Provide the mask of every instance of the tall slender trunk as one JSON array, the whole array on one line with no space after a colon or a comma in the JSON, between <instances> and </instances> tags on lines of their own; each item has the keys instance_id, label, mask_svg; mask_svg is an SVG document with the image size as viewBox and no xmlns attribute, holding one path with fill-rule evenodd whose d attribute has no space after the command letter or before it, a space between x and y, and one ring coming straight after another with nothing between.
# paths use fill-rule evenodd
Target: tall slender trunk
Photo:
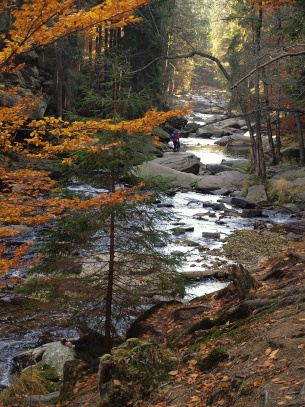
<instances>
[{"instance_id":1,"label":"tall slender trunk","mask_svg":"<svg viewBox=\"0 0 305 407\"><path fill-rule=\"evenodd\" d=\"M265 178L266 174L265 162L264 157L262 141L261 128L261 117L260 94L260 69L258 68L261 43L261 37L262 19L263 15L261 6L262 6L261 2L258 4L259 8L258 13L258 17L256 22L255 37L255 56L256 62L255 85L255 124L256 142L255 149L254 153L256 157L256 166L255 171L256 175Z\"/></svg>"},{"instance_id":2,"label":"tall slender trunk","mask_svg":"<svg viewBox=\"0 0 305 407\"><path fill-rule=\"evenodd\" d=\"M115 207L111 212L110 218L109 239L109 255L108 276L106 297L105 314L105 353L109 353L111 349L112 343L112 338L111 334L112 326L112 314L113 296L113 292L115 268L115 254L116 220L116 216ZM120 73L118 67L118 32L115 33L116 59L116 63L114 71L114 83L113 106L113 118L115 122L117 113L117 105L119 78ZM115 169L114 166L111 170L111 192L115 192L116 188L116 176ZM112 160L115 161L116 157L116 149L114 146L112 149ZM118 137L116 131L113 137L113 141L116 142Z\"/></svg>"},{"instance_id":3,"label":"tall slender trunk","mask_svg":"<svg viewBox=\"0 0 305 407\"><path fill-rule=\"evenodd\" d=\"M280 126L280 119L281 97L281 89L282 91L280 79L281 77L281 63L280 59L277 63L277 72L278 84L277 88L276 107L277 111L276 112L276 122L275 120L276 125L275 128L276 128L275 132L276 142L276 154L277 162L279 162L280 158L281 147ZM283 44L283 40L282 27L280 15L280 10L277 10L276 13L278 23L277 25L278 29L277 36L277 45L279 49L281 48Z\"/></svg>"},{"instance_id":4,"label":"tall slender trunk","mask_svg":"<svg viewBox=\"0 0 305 407\"><path fill-rule=\"evenodd\" d=\"M295 115L297 130L297 134L299 146L300 154L300 164L304 165L305 163L305 154L304 145L304 141L302 133L302 129L301 124L300 117L299 113L296 113Z\"/></svg>"},{"instance_id":5,"label":"tall slender trunk","mask_svg":"<svg viewBox=\"0 0 305 407\"><path fill-rule=\"evenodd\" d=\"M276 165L277 163L275 151L274 141L273 140L272 129L270 113L269 107L270 107L269 91L269 87L265 69L263 67L262 72L262 73L264 88L264 95L265 101L266 113L265 118L266 116L267 133L269 146L270 160L270 165Z\"/></svg>"},{"instance_id":6,"label":"tall slender trunk","mask_svg":"<svg viewBox=\"0 0 305 407\"><path fill-rule=\"evenodd\" d=\"M105 311L105 353L109 353L111 349L112 342L111 338L112 318L113 289L114 281L115 252L115 212L112 212L110 216L110 224L109 239L110 243L109 248L109 257L108 276L107 287ZM114 180L114 170L112 170L112 180Z\"/></svg>"},{"instance_id":7,"label":"tall slender trunk","mask_svg":"<svg viewBox=\"0 0 305 407\"><path fill-rule=\"evenodd\" d=\"M55 56L54 75L56 86L56 98L55 96L56 102L56 117L62 117L63 109L63 71L64 73L62 56L63 46L63 40L59 39L54 45L55 52Z\"/></svg>"}]
</instances>

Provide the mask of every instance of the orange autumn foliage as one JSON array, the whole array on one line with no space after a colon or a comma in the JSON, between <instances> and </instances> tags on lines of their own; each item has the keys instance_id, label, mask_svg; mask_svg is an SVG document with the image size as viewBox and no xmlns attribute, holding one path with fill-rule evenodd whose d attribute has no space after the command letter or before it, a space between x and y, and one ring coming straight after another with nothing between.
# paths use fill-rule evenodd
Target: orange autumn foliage
<instances>
[{"instance_id":1,"label":"orange autumn foliage","mask_svg":"<svg viewBox=\"0 0 305 407\"><path fill-rule=\"evenodd\" d=\"M143 118L132 121L123 121L116 123L110 120L79 122L68 122L60 118L46 117L40 120L33 120L33 113L42 95L38 94L20 93L19 87L9 88L0 84L0 99L4 102L0 109L0 154L20 156L36 159L45 159L54 158L65 153L83 149L95 152L102 148L96 144L95 136L97 132L106 131L134 133L143 132L150 133L153 126L163 123L169 117L185 113L185 111L176 110L164 113L149 110ZM132 15L136 9L148 2L148 0L107 0L87 10L76 9L74 0L50 0L42 2L38 0L26 0L19 10L13 3L1 2L0 12L6 9L12 16L12 27L4 39L4 44L0 52L0 72L14 73L23 68L15 64L15 56L52 43L63 37L79 31L89 32L97 27L118 28L139 20ZM15 228L15 225L31 226L41 224L76 211L100 207L104 205L122 204L149 198L149 195L141 193L141 185L131 189L120 188L112 193L105 194L83 201L79 198L69 199L63 198L54 181L50 179L48 172L33 170L30 160L27 169L17 169L4 156L0 156L0 233L2 240L21 232L23 228ZM5 274L9 269L29 265L24 259L31 242L23 245L13 252L8 250L3 242L0 246L0 274ZM22 142L16 140L17 131L24 126L29 130L29 136ZM106 149L115 149L119 142L102 147ZM74 158L65 158L65 162L70 163Z\"/></svg>"}]
</instances>

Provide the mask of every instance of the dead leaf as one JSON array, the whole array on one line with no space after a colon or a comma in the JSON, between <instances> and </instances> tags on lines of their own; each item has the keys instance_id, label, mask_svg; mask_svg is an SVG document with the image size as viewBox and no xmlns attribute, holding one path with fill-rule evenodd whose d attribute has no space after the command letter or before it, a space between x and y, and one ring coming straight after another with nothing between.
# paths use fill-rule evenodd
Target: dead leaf
<instances>
[{"instance_id":1,"label":"dead leaf","mask_svg":"<svg viewBox=\"0 0 305 407\"><path fill-rule=\"evenodd\" d=\"M267 350L266 348L265 355L270 355L272 351L271 347L270 349L269 347Z\"/></svg>"},{"instance_id":2,"label":"dead leaf","mask_svg":"<svg viewBox=\"0 0 305 407\"><path fill-rule=\"evenodd\" d=\"M275 349L277 350L272 351L269 356L270 361L271 360L273 360L277 359L277 356L276 356L279 350L280 349Z\"/></svg>"},{"instance_id":3,"label":"dead leaf","mask_svg":"<svg viewBox=\"0 0 305 407\"><path fill-rule=\"evenodd\" d=\"M122 384L120 380L114 379L113 382L114 386L122 386Z\"/></svg>"},{"instance_id":4,"label":"dead leaf","mask_svg":"<svg viewBox=\"0 0 305 407\"><path fill-rule=\"evenodd\" d=\"M170 371L168 374L172 376L176 376L178 374L178 370L173 370L175 371Z\"/></svg>"},{"instance_id":5,"label":"dead leaf","mask_svg":"<svg viewBox=\"0 0 305 407\"><path fill-rule=\"evenodd\" d=\"M278 382L283 383L284 382L281 378L277 377L270 380L275 383L280 383Z\"/></svg>"},{"instance_id":6,"label":"dead leaf","mask_svg":"<svg viewBox=\"0 0 305 407\"><path fill-rule=\"evenodd\" d=\"M262 380L258 379L254 381L253 384L254 387L258 387L262 384Z\"/></svg>"}]
</instances>

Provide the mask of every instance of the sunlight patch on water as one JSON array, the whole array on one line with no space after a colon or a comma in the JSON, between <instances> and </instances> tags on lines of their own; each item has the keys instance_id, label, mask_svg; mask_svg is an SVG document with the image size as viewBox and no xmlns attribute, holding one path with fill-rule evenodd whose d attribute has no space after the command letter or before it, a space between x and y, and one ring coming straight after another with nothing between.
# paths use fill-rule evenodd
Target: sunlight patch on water
<instances>
[{"instance_id":1,"label":"sunlight patch on water","mask_svg":"<svg viewBox=\"0 0 305 407\"><path fill-rule=\"evenodd\" d=\"M229 152L226 146L220 146L215 143L215 139L210 138L210 139L185 138L181 138L181 148L187 152L191 152L201 159L202 164L220 164L224 160L230 159L231 160L245 158L245 155L238 152Z\"/></svg>"},{"instance_id":2,"label":"sunlight patch on water","mask_svg":"<svg viewBox=\"0 0 305 407\"><path fill-rule=\"evenodd\" d=\"M220 290L228 286L230 284L227 282L223 282L211 280L209 280L201 283L197 283L191 286L187 287L185 299L189 300L193 298L202 296L206 294L212 293Z\"/></svg>"}]
</instances>

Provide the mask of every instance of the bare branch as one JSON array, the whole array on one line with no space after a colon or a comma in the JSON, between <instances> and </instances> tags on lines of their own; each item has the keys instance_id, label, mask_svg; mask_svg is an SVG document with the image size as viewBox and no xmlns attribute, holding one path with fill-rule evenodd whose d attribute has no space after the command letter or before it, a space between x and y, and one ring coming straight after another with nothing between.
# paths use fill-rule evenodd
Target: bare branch
<instances>
[{"instance_id":1,"label":"bare branch","mask_svg":"<svg viewBox=\"0 0 305 407\"><path fill-rule=\"evenodd\" d=\"M134 74L144 70L156 62L161 60L182 59L187 58L191 58L197 55L207 59L209 59L216 63L219 68L227 80L231 83L231 79L228 73L222 64L219 59L214 56L207 53L194 50L194 51L191 52L187 54L182 54L165 56L161 56L156 58L149 63L143 67L137 70L130 72L130 74Z\"/></svg>"},{"instance_id":2,"label":"bare branch","mask_svg":"<svg viewBox=\"0 0 305 407\"><path fill-rule=\"evenodd\" d=\"M292 57L303 55L305 55L305 50L301 50L303 51L295 52L285 52L281 54L276 57L272 58L268 61L260 65L259 65L253 69L246 75L234 84L232 85L231 89L234 89L239 86L242 82L248 78L258 70L271 64L274 62L279 60L283 58Z\"/></svg>"}]
</instances>

